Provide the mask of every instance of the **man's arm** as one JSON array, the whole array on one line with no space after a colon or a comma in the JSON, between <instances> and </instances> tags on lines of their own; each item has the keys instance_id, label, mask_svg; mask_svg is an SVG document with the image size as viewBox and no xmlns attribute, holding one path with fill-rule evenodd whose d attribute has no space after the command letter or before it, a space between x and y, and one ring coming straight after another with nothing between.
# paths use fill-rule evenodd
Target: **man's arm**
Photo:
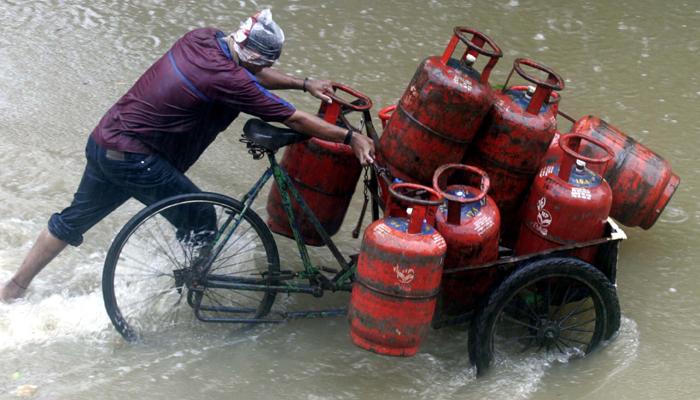
<instances>
[{"instance_id":1,"label":"man's arm","mask_svg":"<svg viewBox=\"0 0 700 400\"><path fill-rule=\"evenodd\" d=\"M329 123L311 114L296 109L293 114L282 123L299 132L325 140L342 143L348 135L348 130ZM258 83L267 89L304 89L304 81L285 74L270 68L264 68L255 75ZM359 132L351 134L350 146L361 164L366 165L373 163L375 150L373 141ZM306 80L306 90L313 95L325 101L332 101L323 92L332 93L332 87L329 81ZM252 115L258 115L254 111ZM250 113L250 111L242 110Z\"/></svg>"},{"instance_id":2,"label":"man's arm","mask_svg":"<svg viewBox=\"0 0 700 400\"><path fill-rule=\"evenodd\" d=\"M330 103L331 99L325 93L332 93L333 91L330 81L311 79L306 78L302 79L288 75L269 67L264 68L255 75L259 83L268 90L279 90L292 89L308 91L309 93L325 102Z\"/></svg>"},{"instance_id":3,"label":"man's arm","mask_svg":"<svg viewBox=\"0 0 700 400\"><path fill-rule=\"evenodd\" d=\"M294 114L284 121L285 125L299 132L322 139L334 142L343 142L348 134L348 130L329 123L315 116L305 112L297 110ZM373 163L375 152L373 141L359 132L352 133L350 144L356 156L362 165L367 165Z\"/></svg>"},{"instance_id":4,"label":"man's arm","mask_svg":"<svg viewBox=\"0 0 700 400\"><path fill-rule=\"evenodd\" d=\"M304 79L297 78L286 74L269 67L264 68L255 75L260 84L267 89L272 90L279 90L292 89L303 90Z\"/></svg>"}]
</instances>

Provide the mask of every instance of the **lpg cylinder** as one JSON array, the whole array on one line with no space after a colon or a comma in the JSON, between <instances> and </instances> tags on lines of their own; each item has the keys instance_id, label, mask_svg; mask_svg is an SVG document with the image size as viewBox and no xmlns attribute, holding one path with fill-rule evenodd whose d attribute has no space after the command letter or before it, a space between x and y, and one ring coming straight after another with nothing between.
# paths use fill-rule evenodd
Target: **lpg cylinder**
<instances>
[{"instance_id":1,"label":"lpg cylinder","mask_svg":"<svg viewBox=\"0 0 700 400\"><path fill-rule=\"evenodd\" d=\"M441 310L447 315L459 314L475 308L477 299L486 294L496 279L494 268L483 268L468 269L457 273L449 273L451 269L482 265L497 259L499 250L500 215L497 206L487 194L490 185L488 177L484 171L475 167L458 164L447 164L437 169L433 179L433 188L446 199L446 204L441 205L436 214L436 227L447 243L447 251L444 264L441 295ZM459 179L469 183L469 175L479 179L479 186L453 182L454 171L460 171Z\"/></svg>"},{"instance_id":2,"label":"lpg cylinder","mask_svg":"<svg viewBox=\"0 0 700 400\"><path fill-rule=\"evenodd\" d=\"M515 255L524 255L556 247L593 240L603 237L612 202L612 192L607 182L601 176L608 162L613 157L612 153L602 142L576 134L569 134L560 137L559 144L563 152L559 162L544 167L535 179L523 211L523 219L515 248ZM595 246L574 251L574 255L587 262L593 262L595 258ZM582 155L579 149L572 146L582 146L584 141L587 146L596 146L603 155L595 158ZM593 171L587 167L599 166L598 171Z\"/></svg>"},{"instance_id":3,"label":"lpg cylinder","mask_svg":"<svg viewBox=\"0 0 700 400\"><path fill-rule=\"evenodd\" d=\"M362 169L351 147L345 144L331 142L316 138L288 146L279 164L286 172L295 186L328 234L332 236L338 232L352 197ZM318 114L327 122L348 128L344 114L353 111L362 112L371 108L372 102L367 96L348 87L337 83L332 83L334 90L340 90L353 96L357 99L351 103L335 95L331 95L332 103L322 103ZM272 185L267 201L268 225L273 232L293 238L293 232L287 215L284 209L277 185ZM299 204L292 198L292 204L305 244L319 246L325 243Z\"/></svg>"},{"instance_id":4,"label":"lpg cylinder","mask_svg":"<svg viewBox=\"0 0 700 400\"><path fill-rule=\"evenodd\" d=\"M614 159L604 176L609 183L613 192L613 200L611 216L623 224L631 227L638 226L646 230L653 226L675 192L680 182L680 178L672 170L670 165L664 158L599 118L590 115L582 118L574 123L571 132L595 139L605 144L614 153ZM594 156L600 154L600 150L587 144L581 150L582 154Z\"/></svg>"},{"instance_id":5,"label":"lpg cylinder","mask_svg":"<svg viewBox=\"0 0 700 400\"><path fill-rule=\"evenodd\" d=\"M357 266L357 275L353 286L348 314L352 341L360 347L381 354L399 356L410 356L415 354L432 321L441 277L446 248L445 240L434 228L435 209L442 203L442 197L432 189L415 184L400 183L391 185L389 189L391 197L384 218L374 222L365 230ZM406 196L408 190L421 191L427 194L426 199Z\"/></svg>"},{"instance_id":6,"label":"lpg cylinder","mask_svg":"<svg viewBox=\"0 0 700 400\"><path fill-rule=\"evenodd\" d=\"M557 124L556 119L559 97L555 92L564 89L564 81L553 69L529 59L517 58L514 63L503 89L495 94L495 101L488 118L465 159L465 163L483 168L490 178L492 186L491 195L498 206L503 220L503 233L507 238L514 237L519 226L518 211L554 135ZM517 86L507 87L514 70L523 78L537 87ZM541 79L524 69L524 66L547 74L547 79Z\"/></svg>"},{"instance_id":7,"label":"lpg cylinder","mask_svg":"<svg viewBox=\"0 0 700 400\"><path fill-rule=\"evenodd\" d=\"M502 54L500 48L487 36L471 28L456 27L452 38L442 56L429 57L421 63L399 102L380 139L379 148L382 159L393 176L404 181L418 182L427 185L431 184L433 174L436 168L445 163L459 162L486 114L492 104L492 91L488 82L489 75ZM480 54L490 59L480 74L472 65ZM468 47L459 60L451 58L460 40ZM484 48L486 43L491 50ZM473 35L471 41L467 34Z\"/></svg>"}]
</instances>

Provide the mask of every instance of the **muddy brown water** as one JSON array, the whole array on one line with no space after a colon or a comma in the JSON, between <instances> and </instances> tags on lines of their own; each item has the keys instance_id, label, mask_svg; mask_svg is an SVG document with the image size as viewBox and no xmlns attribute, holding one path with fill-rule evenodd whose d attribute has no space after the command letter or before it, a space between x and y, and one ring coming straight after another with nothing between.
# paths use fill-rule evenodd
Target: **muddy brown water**
<instances>
[{"instance_id":1,"label":"muddy brown water","mask_svg":"<svg viewBox=\"0 0 700 400\"><path fill-rule=\"evenodd\" d=\"M530 57L554 67L566 80L561 109L575 116L597 114L667 158L682 179L681 187L653 229L625 228L630 238L621 245L617 288L623 312L621 333L612 343L586 360L564 363L542 359L523 364L505 363L486 379L476 379L466 356L466 332L454 329L432 331L418 356L407 359L379 357L352 346L345 318L306 320L242 330L206 324L194 332L175 333L151 344L126 345L110 325L101 299L101 268L109 243L123 223L141 207L130 202L93 229L82 247L68 250L39 276L26 299L12 305L0 305L0 398L14 398L18 386L37 385L36 399L89 399L134 396L154 398L423 399L697 399L700 395L700 332L699 250L700 208L697 149L700 144L698 113L700 109L700 4L692 1L544 1L509 0L489 2L441 1L270 1L264 4L250 1L181 2L169 0L129 1L0 1L0 223L0 281L10 277L50 215L68 204L82 172L86 137L103 113L172 42L190 28L213 25L229 31L259 6L269 5L288 38L279 68L294 75L332 78L372 96L377 108L396 102L422 57L441 53L455 24L482 29L499 43L505 54L491 80L502 84L515 57ZM264 165L251 159L237 139L244 117L218 138L189 174L204 189L239 196L251 185ZM342 250L352 252L359 244L349 237L361 203L358 193L337 240ZM298 91L282 95L302 109L314 111L318 101ZM291 241L278 239L283 261L298 264ZM323 305L343 305L347 296L328 296ZM315 258L330 258L324 252L314 252ZM264 212L262 200L255 208Z\"/></svg>"}]
</instances>

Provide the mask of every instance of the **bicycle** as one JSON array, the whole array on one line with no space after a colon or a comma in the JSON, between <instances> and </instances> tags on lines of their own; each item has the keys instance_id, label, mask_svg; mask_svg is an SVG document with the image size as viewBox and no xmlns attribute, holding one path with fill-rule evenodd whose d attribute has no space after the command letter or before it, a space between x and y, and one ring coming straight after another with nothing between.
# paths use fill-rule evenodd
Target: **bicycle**
<instances>
[{"instance_id":1,"label":"bicycle","mask_svg":"<svg viewBox=\"0 0 700 400\"><path fill-rule=\"evenodd\" d=\"M116 236L106 258L102 281L105 305L111 321L119 333L129 342L139 338L146 332L162 329L172 322L185 301L198 319L205 322L245 323L263 323L280 322L290 317L314 315L337 315L344 310L330 310L278 315L270 315L270 310L278 293L302 293L320 297L327 291L350 291L355 269L356 257L347 257L342 254L277 161L274 154L283 147L310 138L290 129L279 128L257 119L251 119L243 126L243 139L254 159L267 158L270 165L240 201L221 194L211 193L185 194L162 200L143 209L130 220ZM270 177L274 180L282 197L282 202L290 222L303 266L301 271L282 270L276 243L271 231L251 207ZM313 265L297 222L298 217L292 208L291 198L299 204L336 260L339 268L333 269ZM343 107L338 119L350 127L350 122L343 116L350 111L364 111L362 122L368 131L373 131L367 105L358 100L352 103L333 95L333 101ZM376 194L376 168L372 173L370 188ZM373 217L378 218L378 207L373 200Z\"/></svg>"}]
</instances>

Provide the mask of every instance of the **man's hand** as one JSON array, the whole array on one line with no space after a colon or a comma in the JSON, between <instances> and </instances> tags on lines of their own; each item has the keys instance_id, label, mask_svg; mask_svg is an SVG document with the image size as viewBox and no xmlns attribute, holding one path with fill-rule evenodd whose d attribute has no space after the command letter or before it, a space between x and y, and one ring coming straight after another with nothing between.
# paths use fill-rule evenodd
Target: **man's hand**
<instances>
[{"instance_id":1,"label":"man's hand","mask_svg":"<svg viewBox=\"0 0 700 400\"><path fill-rule=\"evenodd\" d=\"M328 94L333 94L333 88L330 81L326 80L307 79L305 84L306 92L307 90L310 94L326 103L331 103L332 101Z\"/></svg>"},{"instance_id":2,"label":"man's hand","mask_svg":"<svg viewBox=\"0 0 700 400\"><path fill-rule=\"evenodd\" d=\"M350 144L353 150L355 155L363 166L369 165L373 163L375 154L374 142L368 137L363 135L359 132L355 132L352 137Z\"/></svg>"}]
</instances>

